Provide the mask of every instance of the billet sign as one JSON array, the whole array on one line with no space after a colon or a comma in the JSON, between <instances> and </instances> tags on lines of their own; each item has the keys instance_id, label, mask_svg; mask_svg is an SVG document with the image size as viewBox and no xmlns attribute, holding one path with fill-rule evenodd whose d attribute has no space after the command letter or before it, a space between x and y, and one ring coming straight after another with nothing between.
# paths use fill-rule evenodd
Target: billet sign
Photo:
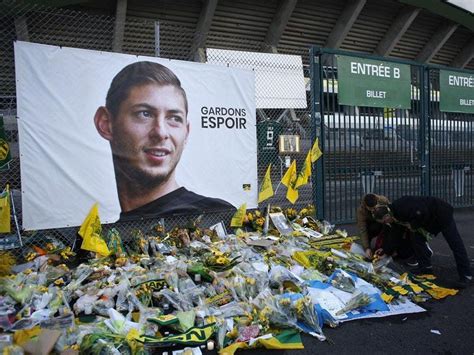
<instances>
[{"instance_id":1,"label":"billet sign","mask_svg":"<svg viewBox=\"0 0 474 355\"><path fill-rule=\"evenodd\" d=\"M474 113L474 73L469 73L444 70L440 70L440 111L445 112Z\"/></svg>"},{"instance_id":2,"label":"billet sign","mask_svg":"<svg viewBox=\"0 0 474 355\"><path fill-rule=\"evenodd\" d=\"M338 68L338 97L340 105L409 109L411 106L411 84L410 65L355 57L336 55Z\"/></svg>"}]
</instances>

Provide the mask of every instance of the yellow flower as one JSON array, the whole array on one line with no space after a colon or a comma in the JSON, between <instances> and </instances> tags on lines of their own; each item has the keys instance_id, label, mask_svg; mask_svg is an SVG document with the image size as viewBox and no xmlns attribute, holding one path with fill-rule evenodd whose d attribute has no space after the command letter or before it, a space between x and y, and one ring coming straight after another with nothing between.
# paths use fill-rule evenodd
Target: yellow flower
<instances>
[{"instance_id":1,"label":"yellow flower","mask_svg":"<svg viewBox=\"0 0 474 355\"><path fill-rule=\"evenodd\" d=\"M256 217L260 217L261 216L261 212L259 210L255 211L255 213Z\"/></svg>"},{"instance_id":2,"label":"yellow flower","mask_svg":"<svg viewBox=\"0 0 474 355\"><path fill-rule=\"evenodd\" d=\"M228 261L228 260L225 256L221 256L216 259L216 264L221 265L223 265L227 263Z\"/></svg>"},{"instance_id":3,"label":"yellow flower","mask_svg":"<svg viewBox=\"0 0 474 355\"><path fill-rule=\"evenodd\" d=\"M30 252L26 255L25 259L28 261L31 261L35 259L37 256L38 255L34 252Z\"/></svg>"},{"instance_id":4,"label":"yellow flower","mask_svg":"<svg viewBox=\"0 0 474 355\"><path fill-rule=\"evenodd\" d=\"M304 305L304 298L301 298L295 302L295 307L297 315L301 317L303 313Z\"/></svg>"},{"instance_id":5,"label":"yellow flower","mask_svg":"<svg viewBox=\"0 0 474 355\"><path fill-rule=\"evenodd\" d=\"M257 217L256 224L258 226L263 226L265 222L265 219L263 217L259 217L258 219Z\"/></svg>"},{"instance_id":6,"label":"yellow flower","mask_svg":"<svg viewBox=\"0 0 474 355\"><path fill-rule=\"evenodd\" d=\"M212 252L214 255L220 257L218 256L223 256L224 254L224 253L218 250L213 250Z\"/></svg>"},{"instance_id":7,"label":"yellow flower","mask_svg":"<svg viewBox=\"0 0 474 355\"><path fill-rule=\"evenodd\" d=\"M54 284L58 286L63 285L64 285L65 282L63 282L65 281L61 278L56 280L55 279Z\"/></svg>"},{"instance_id":8,"label":"yellow flower","mask_svg":"<svg viewBox=\"0 0 474 355\"><path fill-rule=\"evenodd\" d=\"M216 322L217 320L215 316L208 316L210 317L206 317L205 322L206 320L206 324L211 324Z\"/></svg>"},{"instance_id":9,"label":"yellow flower","mask_svg":"<svg viewBox=\"0 0 474 355\"><path fill-rule=\"evenodd\" d=\"M233 339L237 337L238 336L238 332L237 327L234 327L231 331L226 334L230 339Z\"/></svg>"},{"instance_id":10,"label":"yellow flower","mask_svg":"<svg viewBox=\"0 0 474 355\"><path fill-rule=\"evenodd\" d=\"M292 301L288 298L282 298L282 300L281 298L279 302L280 304L280 305L284 306L288 306L291 302Z\"/></svg>"},{"instance_id":11,"label":"yellow flower","mask_svg":"<svg viewBox=\"0 0 474 355\"><path fill-rule=\"evenodd\" d=\"M44 293L48 292L48 288L44 286L38 286L38 291L42 293Z\"/></svg>"}]
</instances>

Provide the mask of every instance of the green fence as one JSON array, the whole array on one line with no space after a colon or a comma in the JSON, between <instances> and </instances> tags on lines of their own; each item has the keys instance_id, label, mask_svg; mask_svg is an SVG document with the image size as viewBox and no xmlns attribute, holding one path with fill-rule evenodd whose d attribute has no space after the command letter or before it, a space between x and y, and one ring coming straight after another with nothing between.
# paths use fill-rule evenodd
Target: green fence
<instances>
[{"instance_id":1,"label":"green fence","mask_svg":"<svg viewBox=\"0 0 474 355\"><path fill-rule=\"evenodd\" d=\"M402 60L394 60L349 52L313 47L311 51L312 95L312 116L315 120L314 135L320 139L324 156L316 167L316 180L314 186L315 203L320 217L335 222L354 222L356 209L362 196L367 193L383 194L393 200L405 195L431 195L441 197L457 207L474 205L473 177L471 169L473 165L474 153L472 147L474 135L474 114L441 112L439 107L440 93L439 76L440 68ZM353 97L347 102L347 94L340 84L342 78L346 56L362 62L377 63L386 67L396 65L405 67L408 81L405 87L408 97L400 107L383 107L349 104L358 100L357 83L351 88ZM458 73L473 74L470 72L457 70ZM395 86L394 90L401 90Z\"/></svg>"}]
</instances>

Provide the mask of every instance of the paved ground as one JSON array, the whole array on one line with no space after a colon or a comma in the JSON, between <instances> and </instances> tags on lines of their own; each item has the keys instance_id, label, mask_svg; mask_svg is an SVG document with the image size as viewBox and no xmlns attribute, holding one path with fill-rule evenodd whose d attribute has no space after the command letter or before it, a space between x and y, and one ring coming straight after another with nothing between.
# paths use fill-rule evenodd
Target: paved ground
<instances>
[{"instance_id":1,"label":"paved ground","mask_svg":"<svg viewBox=\"0 0 474 355\"><path fill-rule=\"evenodd\" d=\"M468 288L460 291L456 296L438 301L431 300L420 305L428 311L418 314L394 316L385 318L355 321L345 323L334 329L324 328L324 332L329 341L321 342L304 334L303 341L306 349L297 351L256 350L238 352L242 354L289 354L293 355L314 354L464 354L474 355L474 284ZM439 284L449 286L451 281L457 280L457 274L452 254L442 235L438 235L430 244L434 252L432 261ZM473 269L474 267L474 208L456 210L455 217L459 230L463 238ZM356 233L356 225L343 225L349 234ZM430 330L438 330L441 334L433 334Z\"/></svg>"}]
</instances>

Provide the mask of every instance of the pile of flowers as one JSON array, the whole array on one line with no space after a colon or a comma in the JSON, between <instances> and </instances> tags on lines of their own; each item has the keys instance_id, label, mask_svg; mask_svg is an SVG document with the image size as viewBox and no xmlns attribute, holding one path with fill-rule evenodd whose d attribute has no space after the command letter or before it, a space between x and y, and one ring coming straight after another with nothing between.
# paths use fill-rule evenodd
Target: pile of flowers
<instances>
[{"instance_id":1,"label":"pile of flowers","mask_svg":"<svg viewBox=\"0 0 474 355\"><path fill-rule=\"evenodd\" d=\"M31 249L26 264L16 265L12 273L0 279L0 327L12 336L9 351L19 351L35 342L44 331L56 332L57 338L53 345L56 353L71 349L90 354L145 354L160 350L200 346L215 347L222 353L230 354L238 349L261 346L272 348L303 348L299 333L305 332L324 342L324 325L334 327L344 321L368 312L386 311L397 302L418 301L455 294L453 290L442 289L427 280L399 274L387 267L387 261L368 262L350 249L355 238L333 228L329 223L314 219L314 208L309 206L301 211L290 209L283 211L294 229L290 235L279 235L277 228L270 228L267 236L261 233L266 217L262 211L247 213L243 228L225 237L220 237L212 230L201 228L194 223L167 231L160 224L147 231L136 230L123 238L112 228L105 239L111 252L107 257L89 257L78 261L71 249L51 242ZM265 239L272 235L273 245L256 246L248 242L250 237ZM340 304L334 309L334 302L327 302L328 298L335 297ZM308 235L307 228L319 233Z\"/></svg>"}]
</instances>

